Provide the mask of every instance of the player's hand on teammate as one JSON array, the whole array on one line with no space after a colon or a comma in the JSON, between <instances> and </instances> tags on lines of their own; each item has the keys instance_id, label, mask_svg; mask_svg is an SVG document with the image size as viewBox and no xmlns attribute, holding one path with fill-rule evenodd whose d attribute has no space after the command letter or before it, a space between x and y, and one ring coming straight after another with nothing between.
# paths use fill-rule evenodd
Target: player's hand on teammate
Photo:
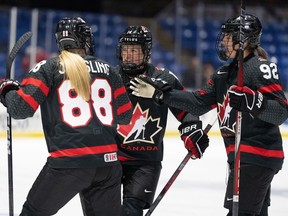
<instances>
[{"instance_id":1,"label":"player's hand on teammate","mask_svg":"<svg viewBox=\"0 0 288 216\"><path fill-rule=\"evenodd\" d=\"M182 123L178 128L181 138L184 143L186 149L192 153L192 157L190 158L194 159L201 158L206 149L209 145L209 139L207 135L202 129L202 124L201 120L196 122L190 122Z\"/></svg>"},{"instance_id":2,"label":"player's hand on teammate","mask_svg":"<svg viewBox=\"0 0 288 216\"><path fill-rule=\"evenodd\" d=\"M152 98L157 104L161 104L162 102L161 101L163 97L163 92L166 92L172 90L172 87L165 81L161 79L157 79L149 77L145 75L141 75L137 77L136 77L130 81L131 83L132 94L138 97L148 98Z\"/></svg>"},{"instance_id":3,"label":"player's hand on teammate","mask_svg":"<svg viewBox=\"0 0 288 216\"><path fill-rule=\"evenodd\" d=\"M5 97L8 92L12 90L18 90L20 88L20 84L17 80L9 79L4 79L0 81L0 100L3 105L6 106Z\"/></svg>"},{"instance_id":4,"label":"player's hand on teammate","mask_svg":"<svg viewBox=\"0 0 288 216\"><path fill-rule=\"evenodd\" d=\"M228 92L230 101L230 106L239 111L247 112L251 113L254 117L258 116L265 107L267 102L263 95L263 94L258 91L254 91L248 87L247 86L241 87L234 85L232 86L231 86Z\"/></svg>"}]
</instances>

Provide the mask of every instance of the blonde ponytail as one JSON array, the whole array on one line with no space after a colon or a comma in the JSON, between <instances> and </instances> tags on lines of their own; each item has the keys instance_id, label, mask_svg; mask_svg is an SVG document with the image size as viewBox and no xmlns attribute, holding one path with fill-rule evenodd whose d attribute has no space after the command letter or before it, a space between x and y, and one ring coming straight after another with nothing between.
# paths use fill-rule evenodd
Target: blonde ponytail
<instances>
[{"instance_id":1,"label":"blonde ponytail","mask_svg":"<svg viewBox=\"0 0 288 216\"><path fill-rule=\"evenodd\" d=\"M85 101L89 101L90 99L90 82L91 78L88 70L84 60L80 55L70 52L63 50L60 55L60 63L62 67L62 71L63 71L67 79L70 80L72 88L76 91L76 93L80 95Z\"/></svg>"}]
</instances>

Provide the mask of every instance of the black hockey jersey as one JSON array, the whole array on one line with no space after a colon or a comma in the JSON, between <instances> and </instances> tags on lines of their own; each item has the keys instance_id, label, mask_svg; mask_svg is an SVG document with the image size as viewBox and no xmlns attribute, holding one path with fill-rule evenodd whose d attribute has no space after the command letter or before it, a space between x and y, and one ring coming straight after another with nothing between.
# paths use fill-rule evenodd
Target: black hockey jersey
<instances>
[{"instance_id":1,"label":"black hockey jersey","mask_svg":"<svg viewBox=\"0 0 288 216\"><path fill-rule=\"evenodd\" d=\"M284 156L282 145L282 139L279 129L279 125L283 123L288 117L288 104L282 89L278 69L276 64L260 57L249 55L245 60L243 66L243 86L249 86L251 89L260 91L268 100L265 110L255 118L248 113L242 112L242 123L240 147L241 157L241 162L245 162L278 170L282 167ZM187 92L179 94L179 91L174 90L164 95L163 102L171 106L185 110L195 115L201 115L214 108L217 107L217 114L219 125L228 157L230 163L234 161L236 116L236 111L230 107L227 91L231 85L237 85L237 73L238 69L237 62L235 60L228 65L222 66L213 74L203 89L191 93Z\"/></svg>"},{"instance_id":2,"label":"black hockey jersey","mask_svg":"<svg viewBox=\"0 0 288 216\"><path fill-rule=\"evenodd\" d=\"M39 105L41 108L41 113L43 129L49 153L48 161L52 167L62 167L71 168L84 167L107 166L118 162L117 150L118 150L115 138L118 124L126 124L130 122L132 111L132 106L121 78L118 73L115 73L105 61L97 60L91 56L87 56L85 60L91 76L91 98L88 102L84 100L71 88L70 81L65 79L63 73L60 69L58 57L42 61L32 68L22 82L21 87L18 91L11 91L7 93L6 100L8 111L14 119L22 119L33 116Z\"/></svg>"},{"instance_id":3,"label":"black hockey jersey","mask_svg":"<svg viewBox=\"0 0 288 216\"><path fill-rule=\"evenodd\" d=\"M181 110L165 105L166 104L158 105L152 101L154 100L136 97L130 93L130 99L134 107L132 118L130 124L126 125L119 125L118 130L119 156L120 161L125 164L139 164L158 163L162 161L163 157L163 139L167 123L168 108L172 113L180 122L187 121L198 120L198 117L193 116L190 114ZM170 71L164 68L156 67L149 63L146 75L155 78L160 78L168 82L175 89L183 90L183 87L176 76ZM128 87L131 78L129 77L117 67L118 70L123 80L124 84L126 83L127 91L131 91Z\"/></svg>"}]
</instances>

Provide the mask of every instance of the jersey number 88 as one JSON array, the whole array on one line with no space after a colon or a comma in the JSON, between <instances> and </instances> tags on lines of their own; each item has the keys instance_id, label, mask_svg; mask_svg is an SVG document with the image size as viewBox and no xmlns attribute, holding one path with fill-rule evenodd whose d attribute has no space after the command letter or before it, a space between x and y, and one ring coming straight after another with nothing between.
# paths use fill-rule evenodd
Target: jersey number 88
<instances>
[{"instance_id":1,"label":"jersey number 88","mask_svg":"<svg viewBox=\"0 0 288 216\"><path fill-rule=\"evenodd\" d=\"M111 125L113 120L113 112L111 104L112 100L112 93L111 88L109 83L106 79L100 78L102 79L95 79L91 84L91 103L85 100L73 91L73 89L69 80L65 80L60 86L58 90L59 101L61 105L61 113L63 122L67 124L72 127L82 127L87 125L90 121L93 115L92 110L93 108L98 118L103 125Z\"/></svg>"}]
</instances>

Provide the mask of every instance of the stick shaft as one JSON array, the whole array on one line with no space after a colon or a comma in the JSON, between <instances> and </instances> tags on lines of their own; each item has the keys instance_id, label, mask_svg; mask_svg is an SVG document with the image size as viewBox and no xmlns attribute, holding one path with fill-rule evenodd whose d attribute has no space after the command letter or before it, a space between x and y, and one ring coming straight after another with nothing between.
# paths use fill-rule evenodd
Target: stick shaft
<instances>
[{"instance_id":1,"label":"stick shaft","mask_svg":"<svg viewBox=\"0 0 288 216\"><path fill-rule=\"evenodd\" d=\"M236 117L236 121L235 142L235 155L234 159L233 188L233 200L232 215L234 216L238 216L239 208L239 197L240 175L240 164L241 160L240 155L241 131L242 123L242 112L238 111ZM243 70L244 54L244 34L243 30L244 26L244 21L246 4L245 0L241 0L240 22L240 27L239 31L240 35L240 44L238 56L239 57L238 62L239 68L237 76L237 85L241 87L243 86L243 80L244 74Z\"/></svg>"},{"instance_id":2,"label":"stick shaft","mask_svg":"<svg viewBox=\"0 0 288 216\"><path fill-rule=\"evenodd\" d=\"M150 216L154 210L158 205L162 199L173 183L176 179L187 163L190 159L192 155L192 153L190 152L188 152L180 164L175 171L166 184L160 193L155 200L151 205L145 216ZM205 127L204 132L207 134L212 127L216 121L218 119L213 120L213 123L209 124Z\"/></svg>"},{"instance_id":3,"label":"stick shaft","mask_svg":"<svg viewBox=\"0 0 288 216\"><path fill-rule=\"evenodd\" d=\"M13 166L12 145L12 134L11 117L7 109L7 144L8 164L8 188L9 196L9 216L14 216L14 201L13 180ZM10 79L11 77L11 68L14 60L16 56L19 51L27 41L31 38L32 34L31 32L26 32L19 38L10 52L7 59L6 68L6 79Z\"/></svg>"},{"instance_id":4,"label":"stick shaft","mask_svg":"<svg viewBox=\"0 0 288 216\"><path fill-rule=\"evenodd\" d=\"M173 183L176 179L177 177L185 166L190 159L192 155L192 153L190 152L188 152L176 170L171 177L162 190L158 196L155 200L151 205L149 209L145 215L146 216L150 216L154 210L158 205L159 203L162 199Z\"/></svg>"},{"instance_id":5,"label":"stick shaft","mask_svg":"<svg viewBox=\"0 0 288 216\"><path fill-rule=\"evenodd\" d=\"M8 162L8 183L9 201L9 216L13 216L14 214L14 201L13 184L13 167L12 146L12 142L11 135L12 137L11 127L11 116L10 116L7 111L7 144Z\"/></svg>"}]
</instances>

